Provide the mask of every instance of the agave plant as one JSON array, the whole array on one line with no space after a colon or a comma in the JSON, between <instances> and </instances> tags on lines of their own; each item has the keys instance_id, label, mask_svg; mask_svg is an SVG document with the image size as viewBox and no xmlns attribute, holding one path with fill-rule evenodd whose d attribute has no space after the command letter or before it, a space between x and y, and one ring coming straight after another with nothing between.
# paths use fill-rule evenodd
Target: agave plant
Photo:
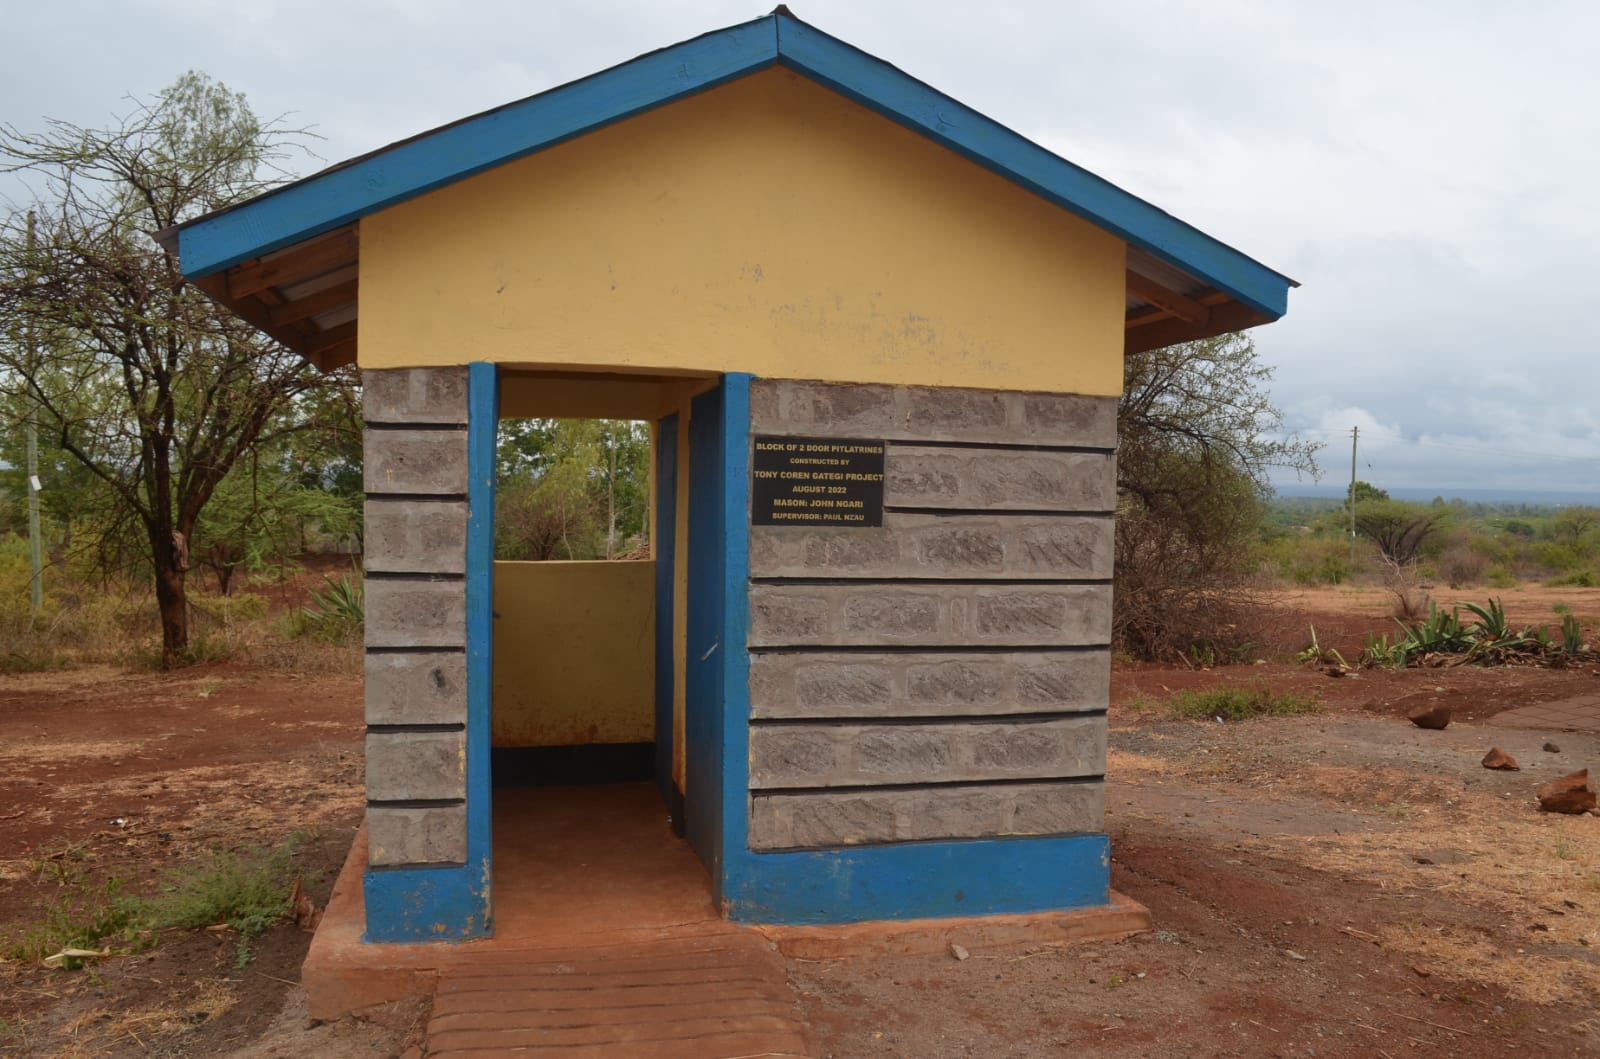
<instances>
[{"instance_id":1,"label":"agave plant","mask_svg":"<svg viewBox=\"0 0 1600 1059\"><path fill-rule=\"evenodd\" d=\"M1408 654L1421 655L1436 653L1459 653L1467 651L1472 645L1472 640L1460 619L1459 606L1447 613L1439 610L1436 604L1430 603L1429 614L1424 620L1408 625L1396 619L1408 648Z\"/></svg>"},{"instance_id":2,"label":"agave plant","mask_svg":"<svg viewBox=\"0 0 1600 1059\"><path fill-rule=\"evenodd\" d=\"M1407 665L1411 648L1409 640L1398 635L1392 644L1386 635L1369 633L1365 638L1363 649L1360 660L1363 665L1370 667L1402 668Z\"/></svg>"},{"instance_id":3,"label":"agave plant","mask_svg":"<svg viewBox=\"0 0 1600 1059\"><path fill-rule=\"evenodd\" d=\"M360 628L364 622L364 592L359 579L353 582L349 577L341 575L337 581L324 574L325 589L313 589L309 592L310 604L302 609L302 613L307 620L320 625L347 628Z\"/></svg>"}]
</instances>

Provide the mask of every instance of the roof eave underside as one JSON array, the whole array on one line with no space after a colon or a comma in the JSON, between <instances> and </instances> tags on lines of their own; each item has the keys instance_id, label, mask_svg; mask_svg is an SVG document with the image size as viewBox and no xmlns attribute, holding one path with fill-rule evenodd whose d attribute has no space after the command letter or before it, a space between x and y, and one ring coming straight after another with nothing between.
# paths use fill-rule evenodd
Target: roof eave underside
<instances>
[{"instance_id":1,"label":"roof eave underside","mask_svg":"<svg viewBox=\"0 0 1600 1059\"><path fill-rule=\"evenodd\" d=\"M888 64L782 12L715 32L645 55L602 72L395 144L163 233L177 240L184 272L220 301L327 368L354 357L354 294L349 309L325 306L330 295L321 292L321 312L311 315L284 307L283 287L259 286L262 263L303 255L329 266L325 243L345 232L353 251L329 269L355 265L354 224L363 216L649 110L780 63L959 154L1129 242L1129 352L1267 322L1284 314L1292 280L1032 142ZM1176 311L1167 297L1144 298L1137 279L1159 273L1178 300ZM285 279L315 294L326 290L327 271ZM251 295L238 294L232 279L241 268L257 272ZM326 331L347 328L350 342L336 341Z\"/></svg>"}]
</instances>

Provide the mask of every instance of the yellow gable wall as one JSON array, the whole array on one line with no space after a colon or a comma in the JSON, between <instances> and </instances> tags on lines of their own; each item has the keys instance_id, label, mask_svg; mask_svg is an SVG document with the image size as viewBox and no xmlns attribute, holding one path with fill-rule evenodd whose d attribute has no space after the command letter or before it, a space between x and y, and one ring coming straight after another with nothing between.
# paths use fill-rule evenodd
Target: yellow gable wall
<instances>
[{"instance_id":1,"label":"yellow gable wall","mask_svg":"<svg viewBox=\"0 0 1600 1059\"><path fill-rule=\"evenodd\" d=\"M1123 241L789 70L773 68L503 166L367 217L361 223L359 361L366 368L456 364L485 360L524 365L748 372L769 377L1025 389L1109 395L1120 393L1125 291Z\"/></svg>"}]
</instances>

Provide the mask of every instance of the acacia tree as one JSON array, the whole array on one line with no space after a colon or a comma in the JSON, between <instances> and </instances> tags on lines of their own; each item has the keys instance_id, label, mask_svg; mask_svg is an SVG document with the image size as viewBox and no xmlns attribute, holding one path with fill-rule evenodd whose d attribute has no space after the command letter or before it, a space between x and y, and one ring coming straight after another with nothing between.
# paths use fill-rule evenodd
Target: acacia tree
<instances>
[{"instance_id":1,"label":"acacia tree","mask_svg":"<svg viewBox=\"0 0 1600 1059\"><path fill-rule=\"evenodd\" d=\"M302 424L283 414L298 396L325 383L312 367L185 284L176 258L152 239L154 233L261 192L281 175L276 165L301 134L255 117L243 96L191 71L150 101L133 100L130 111L101 130L50 119L37 134L0 124L0 169L32 181L37 199L30 210L12 210L0 225L0 335L0 387L26 404L52 442L95 477L114 504L117 516L139 529L140 549L153 577L161 625L163 663L179 664L188 644L186 589L190 542L202 512L242 453Z\"/></svg>"},{"instance_id":2,"label":"acacia tree","mask_svg":"<svg viewBox=\"0 0 1600 1059\"><path fill-rule=\"evenodd\" d=\"M521 419L502 422L498 441L497 558L523 560L614 558L621 542L644 533L648 524L650 440L646 425L626 420Z\"/></svg>"},{"instance_id":3,"label":"acacia tree","mask_svg":"<svg viewBox=\"0 0 1600 1059\"><path fill-rule=\"evenodd\" d=\"M1422 550L1446 524L1449 510L1385 499L1358 506L1354 520L1357 532L1375 543L1385 561L1400 567L1414 564Z\"/></svg>"},{"instance_id":4,"label":"acacia tree","mask_svg":"<svg viewBox=\"0 0 1600 1059\"><path fill-rule=\"evenodd\" d=\"M1258 360L1251 337L1238 333L1180 344L1126 357L1123 395L1118 406L1118 507L1115 537L1114 635L1124 650L1144 659L1198 654L1221 660L1249 639L1243 587L1255 564L1254 547L1263 525L1269 468L1284 467L1315 474L1314 444L1281 433L1282 418L1266 391L1273 371Z\"/></svg>"}]
</instances>

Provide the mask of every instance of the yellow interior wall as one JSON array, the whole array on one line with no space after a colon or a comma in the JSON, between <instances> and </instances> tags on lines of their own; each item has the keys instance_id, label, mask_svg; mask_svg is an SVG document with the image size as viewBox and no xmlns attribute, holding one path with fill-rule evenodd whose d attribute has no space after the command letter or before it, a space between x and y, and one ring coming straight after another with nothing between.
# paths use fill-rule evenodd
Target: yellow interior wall
<instances>
[{"instance_id":1,"label":"yellow interior wall","mask_svg":"<svg viewBox=\"0 0 1600 1059\"><path fill-rule=\"evenodd\" d=\"M1110 395L1120 392L1125 294L1123 241L794 72L773 67L367 216L361 223L360 364L369 368L456 364L487 360L543 366L750 372L771 377L1043 390Z\"/></svg>"},{"instance_id":2,"label":"yellow interior wall","mask_svg":"<svg viewBox=\"0 0 1600 1059\"><path fill-rule=\"evenodd\" d=\"M530 562L495 562L494 594L492 746L518 747L647 742L654 740L654 561Z\"/></svg>"}]
</instances>

